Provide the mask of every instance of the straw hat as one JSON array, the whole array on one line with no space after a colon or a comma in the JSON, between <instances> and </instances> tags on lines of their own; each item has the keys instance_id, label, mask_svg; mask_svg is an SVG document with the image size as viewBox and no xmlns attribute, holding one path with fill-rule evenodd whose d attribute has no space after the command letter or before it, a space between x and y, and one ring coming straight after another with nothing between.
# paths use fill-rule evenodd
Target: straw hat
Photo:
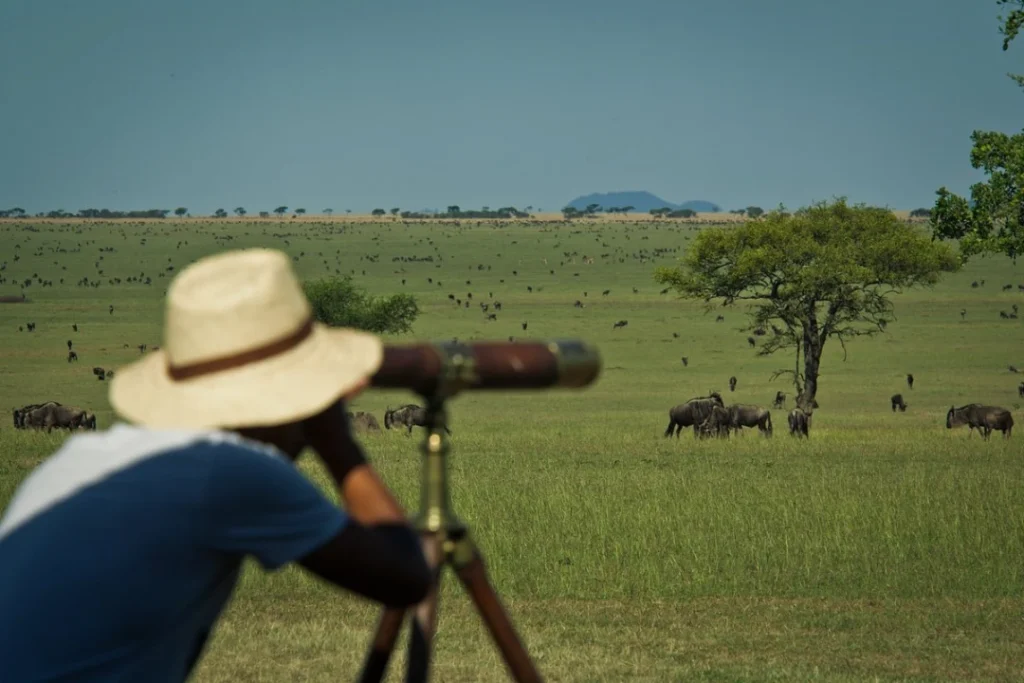
<instances>
[{"instance_id":1,"label":"straw hat","mask_svg":"<svg viewBox=\"0 0 1024 683\"><path fill-rule=\"evenodd\" d=\"M163 347L120 369L111 382L109 398L114 409L130 422L156 428L222 428L275 425L303 419L324 409L377 370L383 359L382 342L377 336L352 329L331 328L314 321L310 305L285 253L267 249L246 249L227 252L201 259L180 272L168 289Z\"/></svg>"}]
</instances>

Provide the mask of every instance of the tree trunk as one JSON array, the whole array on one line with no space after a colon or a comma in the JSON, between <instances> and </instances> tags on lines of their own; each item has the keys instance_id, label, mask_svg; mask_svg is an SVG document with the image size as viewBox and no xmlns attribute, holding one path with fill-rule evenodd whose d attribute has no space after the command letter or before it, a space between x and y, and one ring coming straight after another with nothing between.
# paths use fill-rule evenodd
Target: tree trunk
<instances>
[{"instance_id":1,"label":"tree trunk","mask_svg":"<svg viewBox=\"0 0 1024 683\"><path fill-rule=\"evenodd\" d=\"M802 341L804 356L803 389L797 398L797 405L802 408L805 412L809 412L816 407L816 394L818 386L818 379L823 343L820 339L815 318L813 316L804 325L804 332Z\"/></svg>"}]
</instances>

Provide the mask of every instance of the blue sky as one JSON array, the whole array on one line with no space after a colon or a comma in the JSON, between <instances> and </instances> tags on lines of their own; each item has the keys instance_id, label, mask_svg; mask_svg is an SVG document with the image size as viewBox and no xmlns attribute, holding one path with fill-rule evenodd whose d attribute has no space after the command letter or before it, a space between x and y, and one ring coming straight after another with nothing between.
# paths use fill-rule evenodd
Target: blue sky
<instances>
[{"instance_id":1,"label":"blue sky","mask_svg":"<svg viewBox=\"0 0 1024 683\"><path fill-rule=\"evenodd\" d=\"M970 134L975 128L1019 132L1024 94L1004 75L1024 68L1021 44L1002 52L995 0L862 0L850 3L801 0L632 0L400 1L394 0L180 0L162 3L121 0L2 0L0 56L0 207L30 210L127 209L189 207L194 214L243 205L252 212L281 206L342 209L532 206L554 211L579 194L616 190L648 190L672 202L706 198L729 209L750 205L795 207L842 194L854 201L903 208L930 206L940 185L962 192L982 176L969 165Z\"/></svg>"}]
</instances>

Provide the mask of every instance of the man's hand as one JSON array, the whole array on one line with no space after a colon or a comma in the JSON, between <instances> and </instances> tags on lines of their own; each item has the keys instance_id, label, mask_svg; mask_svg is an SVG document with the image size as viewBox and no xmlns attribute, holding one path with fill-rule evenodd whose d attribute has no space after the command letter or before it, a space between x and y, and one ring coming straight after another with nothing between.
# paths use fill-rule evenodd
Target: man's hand
<instances>
[{"instance_id":1,"label":"man's hand","mask_svg":"<svg viewBox=\"0 0 1024 683\"><path fill-rule=\"evenodd\" d=\"M368 464L358 443L354 440L347 417L345 400L359 394L369 384L367 379L341 399L320 413L304 420L303 426L307 442L318 454L331 474L350 515L363 524L397 523L408 524L406 516L391 493Z\"/></svg>"}]
</instances>

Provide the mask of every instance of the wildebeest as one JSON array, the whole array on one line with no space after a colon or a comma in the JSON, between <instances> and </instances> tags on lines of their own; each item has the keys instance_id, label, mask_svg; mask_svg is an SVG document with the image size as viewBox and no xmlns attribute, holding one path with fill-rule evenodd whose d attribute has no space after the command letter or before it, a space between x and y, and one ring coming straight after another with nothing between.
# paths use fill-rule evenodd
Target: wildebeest
<instances>
[{"instance_id":1,"label":"wildebeest","mask_svg":"<svg viewBox=\"0 0 1024 683\"><path fill-rule=\"evenodd\" d=\"M77 353L72 350L68 352L67 361L70 363L74 361L77 361L78 359Z\"/></svg>"},{"instance_id":2,"label":"wildebeest","mask_svg":"<svg viewBox=\"0 0 1024 683\"><path fill-rule=\"evenodd\" d=\"M901 394L898 393L891 396L891 408L893 412L896 412L897 408L899 408L900 412L905 412L908 406L905 402Z\"/></svg>"},{"instance_id":3,"label":"wildebeest","mask_svg":"<svg viewBox=\"0 0 1024 683\"><path fill-rule=\"evenodd\" d=\"M732 404L728 408L730 426L740 434L743 427L757 427L761 433L767 436L771 436L773 432L770 410L751 404Z\"/></svg>"},{"instance_id":4,"label":"wildebeest","mask_svg":"<svg viewBox=\"0 0 1024 683\"><path fill-rule=\"evenodd\" d=\"M15 428L22 429L26 427L25 420L25 415L36 409L48 406L61 406L60 402L51 401L40 404L31 404L21 407L23 408L13 410L14 424Z\"/></svg>"},{"instance_id":5,"label":"wildebeest","mask_svg":"<svg viewBox=\"0 0 1024 683\"><path fill-rule=\"evenodd\" d=\"M796 407L789 413L788 418L790 433L793 436L803 436L809 439L809 428L811 419L811 415L805 412L801 408Z\"/></svg>"},{"instance_id":6,"label":"wildebeest","mask_svg":"<svg viewBox=\"0 0 1024 683\"><path fill-rule=\"evenodd\" d=\"M907 384L910 389L913 389L914 379L913 373L912 375L908 373L906 377Z\"/></svg>"},{"instance_id":7,"label":"wildebeest","mask_svg":"<svg viewBox=\"0 0 1024 683\"><path fill-rule=\"evenodd\" d=\"M781 391L777 391L775 398L773 402L773 407L779 409L784 408L785 398L785 393Z\"/></svg>"},{"instance_id":8,"label":"wildebeest","mask_svg":"<svg viewBox=\"0 0 1024 683\"><path fill-rule=\"evenodd\" d=\"M45 428L48 432L55 428L64 428L71 430L83 427L95 429L95 416L88 411L70 406L65 406L54 403L49 403L22 413L22 423L24 428Z\"/></svg>"},{"instance_id":9,"label":"wildebeest","mask_svg":"<svg viewBox=\"0 0 1024 683\"><path fill-rule=\"evenodd\" d=\"M737 379L735 376L731 376L728 381L730 389L730 391L735 391L735 388L737 383Z\"/></svg>"},{"instance_id":10,"label":"wildebeest","mask_svg":"<svg viewBox=\"0 0 1024 683\"><path fill-rule=\"evenodd\" d=\"M624 320L619 320L618 322L614 323L613 328L614 329L624 327L628 325L628 321Z\"/></svg>"},{"instance_id":11,"label":"wildebeest","mask_svg":"<svg viewBox=\"0 0 1024 683\"><path fill-rule=\"evenodd\" d=\"M670 421L663 436L670 437L675 432L677 439L683 427L693 427L694 435L697 436L699 426L705 422L712 412L712 408L716 405L724 408L724 403L718 394L714 393L705 397L699 397L691 399L670 409L669 413Z\"/></svg>"},{"instance_id":12,"label":"wildebeest","mask_svg":"<svg viewBox=\"0 0 1024 683\"><path fill-rule=\"evenodd\" d=\"M699 425L695 425L695 435L700 438L707 438L713 436L717 436L720 438L728 438L731 428L731 424L730 411L716 403L712 405L710 413L706 419Z\"/></svg>"},{"instance_id":13,"label":"wildebeest","mask_svg":"<svg viewBox=\"0 0 1024 683\"><path fill-rule=\"evenodd\" d=\"M408 428L407 435L410 435L414 426L427 427L427 414L426 409L414 404L407 404L395 409L387 408L385 412L384 419L385 428L390 430L394 426L403 425ZM444 429L447 434L452 435L451 431L445 424Z\"/></svg>"},{"instance_id":14,"label":"wildebeest","mask_svg":"<svg viewBox=\"0 0 1024 683\"><path fill-rule=\"evenodd\" d=\"M947 429L966 424L973 430L977 428L984 439L988 439L993 430L1002 431L1004 439L1010 437L1014 423L1012 415L1009 410L996 406L987 406L975 403L966 405L959 408L951 407L947 413L946 424Z\"/></svg>"},{"instance_id":15,"label":"wildebeest","mask_svg":"<svg viewBox=\"0 0 1024 683\"><path fill-rule=\"evenodd\" d=\"M355 413L349 412L347 414L351 423L355 429L370 432L375 431L380 432L381 428L379 423L374 415L363 411L359 411Z\"/></svg>"},{"instance_id":16,"label":"wildebeest","mask_svg":"<svg viewBox=\"0 0 1024 683\"><path fill-rule=\"evenodd\" d=\"M1024 397L1024 382L1021 382L1018 388L1019 395L1020 397Z\"/></svg>"}]
</instances>

